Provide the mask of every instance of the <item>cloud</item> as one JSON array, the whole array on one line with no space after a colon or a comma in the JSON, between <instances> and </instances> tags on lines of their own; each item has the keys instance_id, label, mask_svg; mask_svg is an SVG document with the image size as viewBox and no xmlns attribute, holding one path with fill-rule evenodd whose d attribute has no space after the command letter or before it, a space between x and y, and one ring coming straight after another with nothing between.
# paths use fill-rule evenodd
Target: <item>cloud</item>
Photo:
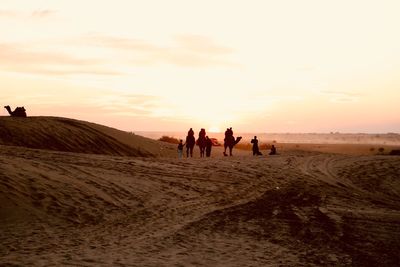
<instances>
[{"instance_id":1,"label":"cloud","mask_svg":"<svg viewBox=\"0 0 400 267\"><path fill-rule=\"evenodd\" d=\"M158 45L138 39L116 37L95 35L91 35L84 37L85 44L104 47L126 54L132 63L143 66L159 64L161 63L174 65L182 67L198 67L229 66L231 67L239 65L226 58L234 50L224 46L215 44L213 40L207 37L195 35L179 35L174 37L171 45Z\"/></svg>"},{"instance_id":2,"label":"cloud","mask_svg":"<svg viewBox=\"0 0 400 267\"><path fill-rule=\"evenodd\" d=\"M308 72L313 71L317 69L315 66L311 65L302 65L304 66L300 66L295 69L298 71Z\"/></svg>"},{"instance_id":3,"label":"cloud","mask_svg":"<svg viewBox=\"0 0 400 267\"><path fill-rule=\"evenodd\" d=\"M144 116L151 117L160 105L163 100L157 96L137 94L100 94L92 98L88 104L104 110L105 112L110 113L115 115L126 116Z\"/></svg>"},{"instance_id":4,"label":"cloud","mask_svg":"<svg viewBox=\"0 0 400 267\"><path fill-rule=\"evenodd\" d=\"M100 75L120 75L122 73L106 69L101 67L102 60L91 58L78 58L65 53L27 49L26 46L18 44L8 44L0 43L0 70L6 71L35 74L48 75L73 75L77 74Z\"/></svg>"},{"instance_id":5,"label":"cloud","mask_svg":"<svg viewBox=\"0 0 400 267\"><path fill-rule=\"evenodd\" d=\"M29 12L25 12L12 10L8 10L0 9L0 17L7 18L16 18L20 19L23 18L28 19L26 18L40 19L47 18L53 16L58 11L54 10L46 9L36 10Z\"/></svg>"},{"instance_id":6,"label":"cloud","mask_svg":"<svg viewBox=\"0 0 400 267\"><path fill-rule=\"evenodd\" d=\"M46 18L52 16L56 13L58 12L54 10L44 9L42 10L36 10L31 13L31 17L36 18Z\"/></svg>"},{"instance_id":7,"label":"cloud","mask_svg":"<svg viewBox=\"0 0 400 267\"><path fill-rule=\"evenodd\" d=\"M39 75L60 76L85 75L126 75L126 70L133 66L151 66L161 64L168 64L183 67L195 67L238 66L228 60L226 56L232 53L232 49L216 44L210 39L206 37L193 35L180 35L173 38L171 45L158 45L138 39L93 35L89 35L79 39L79 44L75 39L74 43L55 41L43 43L39 42L33 43L0 43L0 70L9 72L26 73ZM55 11L49 10L39 10L34 12L34 16L43 17L51 15ZM95 58L90 58L84 52L85 50L96 51ZM66 45L77 52L73 55L63 50ZM125 71L120 71L118 67L122 67ZM3 14L8 13L3 10Z\"/></svg>"},{"instance_id":8,"label":"cloud","mask_svg":"<svg viewBox=\"0 0 400 267\"><path fill-rule=\"evenodd\" d=\"M329 95L336 95L340 94L338 95L353 96L360 96L360 94L352 92L337 91L327 90L323 90L319 92L321 92L321 93Z\"/></svg>"},{"instance_id":9,"label":"cloud","mask_svg":"<svg viewBox=\"0 0 400 267\"><path fill-rule=\"evenodd\" d=\"M323 93L322 94L330 96L330 102L337 103L347 103L356 102L361 98L361 94L356 93L339 91L334 91L324 90L319 92Z\"/></svg>"},{"instance_id":10,"label":"cloud","mask_svg":"<svg viewBox=\"0 0 400 267\"><path fill-rule=\"evenodd\" d=\"M218 55L223 55L232 53L233 49L216 44L213 40L207 37L198 35L179 35L174 38L180 48L185 49L189 51L199 53L197 54Z\"/></svg>"},{"instance_id":11,"label":"cloud","mask_svg":"<svg viewBox=\"0 0 400 267\"><path fill-rule=\"evenodd\" d=\"M25 45L18 44L0 43L0 56L2 61L6 61L9 63L14 62L20 64L32 63L35 64L52 64L75 65L85 65L98 64L99 60L92 59L88 59L76 58L70 55L58 52L45 51L28 49Z\"/></svg>"},{"instance_id":12,"label":"cloud","mask_svg":"<svg viewBox=\"0 0 400 267\"><path fill-rule=\"evenodd\" d=\"M49 68L29 67L25 67L27 68L18 68L18 72L23 72L30 73L53 76L59 76L80 75L87 75L114 76L123 75L121 72L104 70L92 68L88 69L81 69L77 68L67 69L64 66L63 69L57 70L49 67Z\"/></svg>"},{"instance_id":13,"label":"cloud","mask_svg":"<svg viewBox=\"0 0 400 267\"><path fill-rule=\"evenodd\" d=\"M107 36L89 35L79 39L84 41L86 44L90 45L101 46L113 49L124 50L138 51L145 52L156 52L160 51L160 48L154 45L149 43L142 40L130 38L113 37Z\"/></svg>"},{"instance_id":14,"label":"cloud","mask_svg":"<svg viewBox=\"0 0 400 267\"><path fill-rule=\"evenodd\" d=\"M4 10L0 9L0 19L1 17L8 18L16 17L18 13L16 11L8 10Z\"/></svg>"}]
</instances>

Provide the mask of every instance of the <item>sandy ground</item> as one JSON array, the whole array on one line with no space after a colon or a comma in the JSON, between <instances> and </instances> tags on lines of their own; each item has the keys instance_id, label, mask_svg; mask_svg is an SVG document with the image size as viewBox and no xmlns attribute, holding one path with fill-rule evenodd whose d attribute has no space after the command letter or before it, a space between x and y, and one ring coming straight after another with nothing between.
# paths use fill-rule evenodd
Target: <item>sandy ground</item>
<instances>
[{"instance_id":1,"label":"sandy ground","mask_svg":"<svg viewBox=\"0 0 400 267\"><path fill-rule=\"evenodd\" d=\"M235 151L235 157L222 157L221 148L214 148L214 158L177 159L175 153L146 157L76 153L0 145L0 266L7 266L218 266L400 266L400 157L380 155L350 155L285 149L280 155L253 157L246 151ZM149 145L146 149L160 149Z\"/></svg>"}]
</instances>

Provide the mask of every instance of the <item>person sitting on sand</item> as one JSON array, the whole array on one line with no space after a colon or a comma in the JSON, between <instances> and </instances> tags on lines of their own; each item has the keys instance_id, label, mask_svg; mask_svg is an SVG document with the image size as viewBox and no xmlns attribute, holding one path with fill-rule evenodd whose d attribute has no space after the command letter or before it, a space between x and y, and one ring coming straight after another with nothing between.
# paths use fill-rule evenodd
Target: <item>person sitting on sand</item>
<instances>
[{"instance_id":1,"label":"person sitting on sand","mask_svg":"<svg viewBox=\"0 0 400 267\"><path fill-rule=\"evenodd\" d=\"M276 148L273 144L271 147L271 151L270 151L269 155L276 155L277 153L276 152Z\"/></svg>"},{"instance_id":2,"label":"person sitting on sand","mask_svg":"<svg viewBox=\"0 0 400 267\"><path fill-rule=\"evenodd\" d=\"M211 138L210 140L208 136L206 136L206 157L210 157L211 153L212 146L213 144Z\"/></svg>"},{"instance_id":3,"label":"person sitting on sand","mask_svg":"<svg viewBox=\"0 0 400 267\"><path fill-rule=\"evenodd\" d=\"M258 143L258 141L257 136L253 136L255 137L251 140L251 142L253 145L252 149L253 151L253 156L258 155L260 155L261 154L259 150Z\"/></svg>"},{"instance_id":4,"label":"person sitting on sand","mask_svg":"<svg viewBox=\"0 0 400 267\"><path fill-rule=\"evenodd\" d=\"M183 156L183 148L185 144L183 144L183 140L181 138L180 141L178 145L177 152L178 150L178 158L182 158Z\"/></svg>"}]
</instances>

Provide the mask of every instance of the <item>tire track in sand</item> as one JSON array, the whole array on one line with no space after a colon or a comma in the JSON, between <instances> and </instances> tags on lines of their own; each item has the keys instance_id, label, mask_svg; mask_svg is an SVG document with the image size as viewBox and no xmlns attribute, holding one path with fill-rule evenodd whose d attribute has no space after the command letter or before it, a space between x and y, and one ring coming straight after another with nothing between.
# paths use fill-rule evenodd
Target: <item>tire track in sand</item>
<instances>
[{"instance_id":1,"label":"tire track in sand","mask_svg":"<svg viewBox=\"0 0 400 267\"><path fill-rule=\"evenodd\" d=\"M353 184L350 180L344 179L338 176L337 171L340 167L340 161L344 161L348 160L348 156L344 156L331 154L319 154L306 157L302 163L300 163L299 168L301 172L309 177L313 178L315 182L317 181L321 181L330 185L343 188L349 188L359 190L359 188Z\"/></svg>"}]
</instances>

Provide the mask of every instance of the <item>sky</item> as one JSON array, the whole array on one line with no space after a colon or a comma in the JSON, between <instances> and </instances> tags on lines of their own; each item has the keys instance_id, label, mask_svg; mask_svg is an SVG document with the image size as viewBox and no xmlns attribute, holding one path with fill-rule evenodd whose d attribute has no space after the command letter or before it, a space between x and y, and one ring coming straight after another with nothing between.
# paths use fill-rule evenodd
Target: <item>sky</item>
<instances>
[{"instance_id":1,"label":"sky","mask_svg":"<svg viewBox=\"0 0 400 267\"><path fill-rule=\"evenodd\" d=\"M94 1L58 0L40 1L0 0L0 104L25 107L29 116L58 116L90 121L129 131L186 131L190 127L216 132L231 127L237 132L342 132L371 133L400 132L400 1L316 0L249 1L202 0L137 1L133 0ZM8 113L3 109L1 115Z\"/></svg>"}]
</instances>

